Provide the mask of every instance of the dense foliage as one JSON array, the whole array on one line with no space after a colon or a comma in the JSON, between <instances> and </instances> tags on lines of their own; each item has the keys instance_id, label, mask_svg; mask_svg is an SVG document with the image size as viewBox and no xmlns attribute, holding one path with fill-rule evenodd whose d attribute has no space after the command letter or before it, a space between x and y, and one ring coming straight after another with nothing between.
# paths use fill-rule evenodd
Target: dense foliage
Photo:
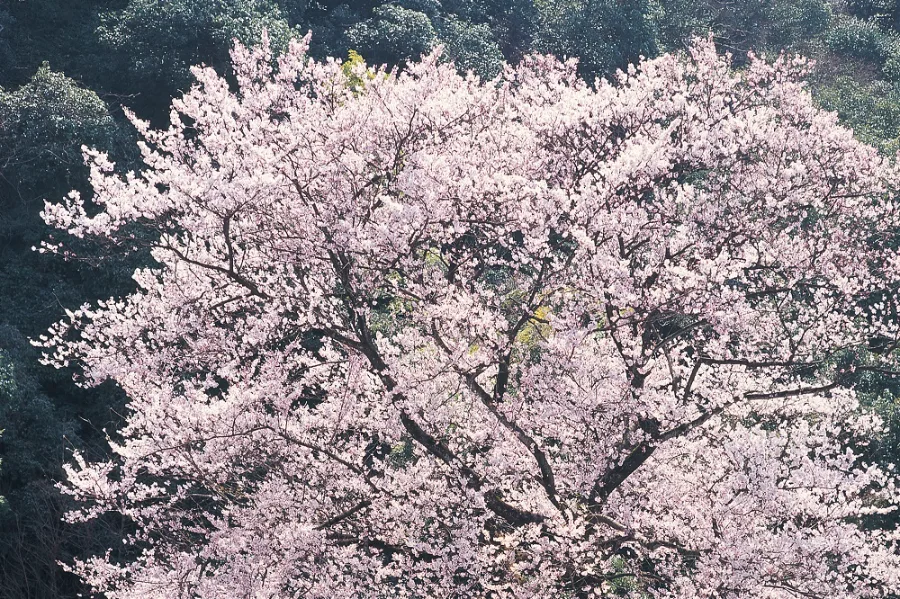
<instances>
[{"instance_id":1,"label":"dense foliage","mask_svg":"<svg viewBox=\"0 0 900 599\"><path fill-rule=\"evenodd\" d=\"M135 239L112 246L87 240L67 241L78 260L34 252L31 248L60 238L38 218L44 198L57 202L72 188L91 194L81 156L82 144L108 152L121 172L142 167L133 145L134 132L121 110L124 105L161 128L168 124L170 101L192 86L191 64L211 65L233 83L229 55L233 39L256 44L265 28L276 51L286 49L289 39L313 31L311 55L351 58L350 65L403 65L437 44L444 44L443 58L487 78L497 75L504 60L515 63L533 50L582 57L578 72L590 82L645 55L684 50L693 35L712 33L720 51L730 51L740 67L751 49L774 57L782 47L803 52L817 61L808 79L816 102L839 115L858 137L888 155L900 148L900 6L893 0L651 0L612 2L601 0L366 0L343 2L339 0L31 0L0 3L0 431L0 497L0 596L14 599L72 597L85 590L74 576L64 573L56 563L93 552L124 531L120 521L103 522L100 528L84 529L65 524L58 519L72 504L56 488L72 450L81 449L90 460L105 458L106 436L116 430L125 414L121 392L112 386L82 391L71 382L71 371L58 372L37 365L38 354L27 345L65 312L86 302L130 292L134 284L128 277L136 266L154 264ZM844 374L842 384L856 389L864 403L873 405L892 427L859 452L885 463L900 457L896 369L882 364L878 369ZM371 75L346 64L354 87L365 85ZM871 361L873 354L865 352L853 360ZM132 555L121 548L113 558ZM531 327L523 336L539 336Z\"/></svg>"},{"instance_id":2,"label":"dense foliage","mask_svg":"<svg viewBox=\"0 0 900 599\"><path fill-rule=\"evenodd\" d=\"M816 106L797 78L804 61L751 62L741 75L707 41L690 48L690 59L666 55L592 88L576 77L574 65L534 56L485 85L430 56L398 74L306 60L304 43L293 43L272 72L268 47L233 52L236 89L211 69L195 70L199 84L175 103L171 128L156 130L137 118L146 170L122 179L104 154L91 154L94 216L77 193L45 207L44 218L77 238L134 239L132 223L149 230L155 267L136 271L137 293L71 311L41 342L58 368L80 363L89 386L113 379L129 396L130 414L111 459L69 467L69 490L81 503L69 518L82 523L116 512L133 524L131 561L101 556L76 561L75 570L97 590L124 598L311 597L587 597L611 591L613 580L628 579L635 597L882 597L900 581L898 531L864 525L868 517L891 514L900 497L894 473L851 448L884 431L843 382L843 371L885 366L846 358L845 349L900 335L893 316L900 263L895 247L900 221L897 170Z\"/></svg>"}]
</instances>

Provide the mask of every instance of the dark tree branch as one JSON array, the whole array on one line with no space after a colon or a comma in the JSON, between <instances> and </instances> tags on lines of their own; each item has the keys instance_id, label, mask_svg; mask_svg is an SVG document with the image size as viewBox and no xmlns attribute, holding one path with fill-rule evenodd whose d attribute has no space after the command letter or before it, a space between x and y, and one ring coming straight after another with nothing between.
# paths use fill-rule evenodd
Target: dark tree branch
<instances>
[{"instance_id":1,"label":"dark tree branch","mask_svg":"<svg viewBox=\"0 0 900 599\"><path fill-rule=\"evenodd\" d=\"M760 400L784 398L793 397L817 393L822 393L830 391L839 386L837 382L833 382L826 385L815 387L807 387L774 392L762 393L749 393L744 395L744 398L750 400Z\"/></svg>"},{"instance_id":2,"label":"dark tree branch","mask_svg":"<svg viewBox=\"0 0 900 599\"><path fill-rule=\"evenodd\" d=\"M357 513L371 506L372 502L369 500L363 500L358 503L349 509L320 524L315 527L315 530L323 530L339 523L353 516Z\"/></svg>"},{"instance_id":3,"label":"dark tree branch","mask_svg":"<svg viewBox=\"0 0 900 599\"><path fill-rule=\"evenodd\" d=\"M513 434L520 443L532 453L539 467L541 474L541 483L550 501L558 510L563 511L562 507L559 501L555 484L555 475L548 459L536 441L517 424L509 419L504 413L500 411L493 398L478 382L473 374L462 371L454 366L454 370L463 378L467 385L475 394L490 413L508 430ZM432 335L439 347L449 356L452 352L443 340L434 322L432 324Z\"/></svg>"}]
</instances>

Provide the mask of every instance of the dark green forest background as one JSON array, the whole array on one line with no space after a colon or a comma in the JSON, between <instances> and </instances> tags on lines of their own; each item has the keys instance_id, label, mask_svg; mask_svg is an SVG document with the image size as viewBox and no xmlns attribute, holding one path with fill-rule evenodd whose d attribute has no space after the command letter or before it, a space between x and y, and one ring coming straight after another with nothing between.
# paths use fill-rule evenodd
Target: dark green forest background
<instances>
[{"instance_id":1,"label":"dark green forest background","mask_svg":"<svg viewBox=\"0 0 900 599\"><path fill-rule=\"evenodd\" d=\"M205 63L227 73L231 39L255 44L266 29L276 48L311 30L313 55L346 57L355 50L368 62L400 65L440 43L459 67L492 78L505 62L534 51L580 57L580 71L588 80L608 75L643 56L684 49L692 36L713 34L720 49L733 53L739 65L749 49L772 56L784 48L813 57L818 62L809 84L818 103L839 115L860 137L889 155L900 149L900 0L414 0L349 2L302 0L0 0L0 430L0 599L75 597L86 590L57 563L114 545L125 523L111 520L88 526L62 523L68 501L55 486L63 478L62 465L76 447L98 458L119 424L127 402L112 385L84 391L73 382L73 373L40 366L38 352L29 344L69 308L129 291L130 273L147 256L81 241L77 262L33 250L54 235L38 217L44 200L59 201L71 188L87 192L81 145L108 150L123 171L139 167L133 132L122 114L125 106L159 126L167 124L169 101L191 85L190 65ZM878 459L900 459L897 376L870 372L847 380L890 422L889 432L867 449Z\"/></svg>"}]
</instances>

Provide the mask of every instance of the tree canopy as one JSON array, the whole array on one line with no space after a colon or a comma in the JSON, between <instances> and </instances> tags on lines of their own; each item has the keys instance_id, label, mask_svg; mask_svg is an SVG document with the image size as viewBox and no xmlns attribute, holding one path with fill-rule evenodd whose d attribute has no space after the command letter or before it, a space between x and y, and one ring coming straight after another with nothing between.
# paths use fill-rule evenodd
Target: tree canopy
<instances>
[{"instance_id":1,"label":"tree canopy","mask_svg":"<svg viewBox=\"0 0 900 599\"><path fill-rule=\"evenodd\" d=\"M88 386L113 379L130 397L130 413L108 460L78 459L68 470L69 491L82 503L71 519L89 521L113 511L132 523L125 541L135 549L126 561L102 556L76 561L75 570L97 590L118 597L585 597L616 591L662 597L881 597L895 589L900 570L896 531L867 525L867 518L890 513L900 497L895 474L856 448L881 431L881 420L861 408L845 373L881 368L846 351L896 337L898 171L815 104L800 80L806 61L755 59L737 73L710 41L697 41L687 56L663 55L594 88L576 77L576 64L534 55L489 84L463 77L433 54L396 72L307 60L305 43L293 41L273 71L269 46L233 51L236 88L211 68L197 70L198 84L173 104L172 126L159 130L136 118L146 169L121 177L103 153L91 154L94 214L78 195L45 206L44 219L75 236L131 241L136 226L149 232L155 265L136 272L137 292L72 311L42 342L52 363L80 363Z\"/></svg>"}]
</instances>

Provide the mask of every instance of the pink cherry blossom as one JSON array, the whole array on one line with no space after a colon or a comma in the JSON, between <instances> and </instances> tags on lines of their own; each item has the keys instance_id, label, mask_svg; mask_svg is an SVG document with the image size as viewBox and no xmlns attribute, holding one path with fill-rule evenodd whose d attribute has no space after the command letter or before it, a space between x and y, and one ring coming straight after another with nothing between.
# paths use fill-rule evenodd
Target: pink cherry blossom
<instances>
[{"instance_id":1,"label":"pink cherry blossom","mask_svg":"<svg viewBox=\"0 0 900 599\"><path fill-rule=\"evenodd\" d=\"M208 68L195 68L196 86L173 104L171 127L159 131L134 117L147 170L120 177L103 154L89 152L94 211L76 194L45 207L44 219L78 236L152 240L154 264L133 274L139 291L74 311L41 341L50 364L80 363L86 385L113 379L130 397L130 413L107 462L89 463L77 455L65 488L82 501L73 521L115 512L130 520L126 563L107 555L74 562L70 567L109 599L588 597L617 592L659 598L877 598L900 588L899 532L865 526L866 517L892 511L900 499L895 474L865 460L859 448L882 427L841 380L840 357L873 337L898 338L894 289L899 265L892 241L900 221L897 168L814 105L801 80L807 64L785 55L771 64L755 57L739 72L702 39L684 56L665 55L591 86L576 78L574 63L533 55L490 82L459 74L436 53L402 71L344 70L339 62L307 59L304 40L273 62L267 47L234 49L235 85Z\"/></svg>"}]
</instances>

